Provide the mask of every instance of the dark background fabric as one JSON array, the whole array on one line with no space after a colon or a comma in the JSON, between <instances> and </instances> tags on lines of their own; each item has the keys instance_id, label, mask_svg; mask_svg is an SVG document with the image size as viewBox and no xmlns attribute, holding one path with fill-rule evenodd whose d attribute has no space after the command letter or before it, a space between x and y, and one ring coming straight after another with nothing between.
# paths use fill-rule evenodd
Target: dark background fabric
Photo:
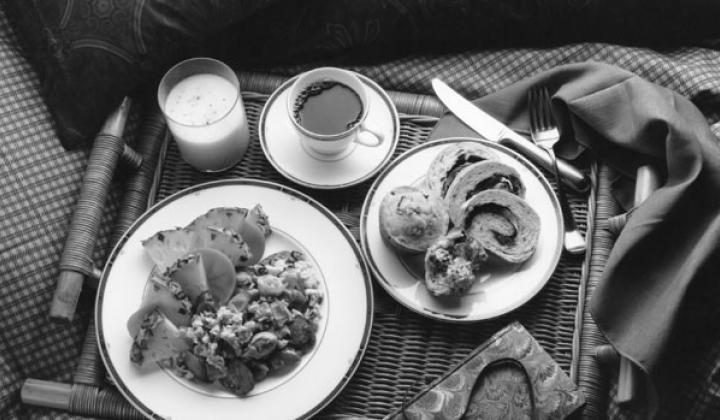
<instances>
[{"instance_id":1,"label":"dark background fabric","mask_svg":"<svg viewBox=\"0 0 720 420\"><path fill-rule=\"evenodd\" d=\"M539 47L579 41L595 41L629 45L670 46L698 44L719 37L715 17L720 15L720 2L704 0L612 0L514 0L510 1L438 0L207 0L3 0L7 11L41 80L43 94L53 116L63 145L70 148L89 145L106 117L125 95L132 94L139 86L152 87L166 69L176 61L192 55L213 55L238 66L285 64L330 59L385 60L413 53L454 52L476 48Z\"/></svg>"},{"instance_id":2,"label":"dark background fabric","mask_svg":"<svg viewBox=\"0 0 720 420\"><path fill-rule=\"evenodd\" d=\"M708 15L720 10L717 2L702 0L679 1L675 0L517 0L503 1L481 0L410 0L308 0L276 3L240 24L232 25L212 39L222 57L242 63L253 61L265 63L282 63L344 57L353 60L383 60L413 53L448 53L480 48L543 47L576 42L604 42L624 45L661 46L666 47L707 43L720 36L714 18Z\"/></svg>"}]
</instances>

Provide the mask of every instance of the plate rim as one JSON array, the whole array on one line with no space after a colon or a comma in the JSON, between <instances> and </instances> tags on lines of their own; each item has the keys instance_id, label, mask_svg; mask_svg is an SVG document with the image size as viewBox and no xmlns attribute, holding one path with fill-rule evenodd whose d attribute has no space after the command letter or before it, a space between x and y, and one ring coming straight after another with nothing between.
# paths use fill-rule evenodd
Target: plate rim
<instances>
[{"instance_id":1,"label":"plate rim","mask_svg":"<svg viewBox=\"0 0 720 420\"><path fill-rule=\"evenodd\" d=\"M275 89L264 104L258 120L257 131L259 142L264 155L270 164L283 176L290 181L305 187L321 190L332 190L341 189L357 185L363 183L377 174L386 167L391 160L399 142L400 132L400 123L399 114L395 105L388 93L373 80L359 73L352 71L362 82L368 85L379 94L388 107L392 115L393 123L393 137L391 146L386 155L378 164L378 165L366 174L355 180L341 184L317 184L303 180L290 174L280 165L275 160L269 152L266 145L265 128L265 123L270 107L277 99L302 73L294 76L288 79Z\"/></svg>"},{"instance_id":2,"label":"plate rim","mask_svg":"<svg viewBox=\"0 0 720 420\"><path fill-rule=\"evenodd\" d=\"M540 170L526 158L513 150L501 144L479 137L457 136L451 136L430 140L419 144L407 150L394 159L376 178L368 190L361 209L359 230L361 246L366 261L373 275L384 290L398 303L413 312L431 319L454 324L469 324L496 319L518 309L534 298L546 285L557 268L563 251L563 244L564 224L558 199L550 183ZM423 150L443 144L457 143L465 141L477 142L506 153L520 162L536 176L549 194L555 213L558 224L557 241L558 245L553 256L553 268L537 289L525 299L506 310L493 316L469 318L461 318L437 312L414 306L400 297L387 281L386 277L376 265L369 247L367 236L367 221L370 203L383 179L398 165L410 156Z\"/></svg>"},{"instance_id":3,"label":"plate rim","mask_svg":"<svg viewBox=\"0 0 720 420\"><path fill-rule=\"evenodd\" d=\"M208 181L182 189L157 202L141 214L127 229L113 247L106 261L98 284L93 312L94 330L101 359L116 388L129 403L146 417L153 419L166 419L161 415L154 412L146 406L127 388L110 361L104 338L101 311L107 279L117 257L133 233L150 217L164 206L187 195L206 189L225 186L254 186L273 189L308 203L323 214L340 232L350 245L358 261L363 277L367 296L366 321L362 338L351 365L335 388L311 409L296 418L301 419L309 419L327 407L346 387L357 371L365 355L372 334L375 304L371 272L361 248L348 229L335 214L319 201L295 189L276 182L247 178L234 178L231 179Z\"/></svg>"}]
</instances>

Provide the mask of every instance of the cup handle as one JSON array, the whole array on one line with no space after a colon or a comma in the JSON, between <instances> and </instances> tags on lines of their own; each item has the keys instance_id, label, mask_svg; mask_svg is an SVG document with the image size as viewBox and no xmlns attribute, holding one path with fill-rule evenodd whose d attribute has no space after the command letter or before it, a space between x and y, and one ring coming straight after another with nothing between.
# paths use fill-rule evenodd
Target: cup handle
<instances>
[{"instance_id":1,"label":"cup handle","mask_svg":"<svg viewBox=\"0 0 720 420\"><path fill-rule=\"evenodd\" d=\"M375 130L368 128L364 123L360 125L358 133L354 141L365 146L372 147L376 147L382 144L384 140L384 135L380 133Z\"/></svg>"}]
</instances>

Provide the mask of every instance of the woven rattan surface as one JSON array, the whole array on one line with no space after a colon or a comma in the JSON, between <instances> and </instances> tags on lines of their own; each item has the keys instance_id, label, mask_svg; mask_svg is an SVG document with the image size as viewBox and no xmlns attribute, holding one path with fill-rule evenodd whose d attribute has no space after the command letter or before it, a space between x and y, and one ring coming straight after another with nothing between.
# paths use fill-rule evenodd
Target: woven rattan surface
<instances>
[{"instance_id":1,"label":"woven rattan surface","mask_svg":"<svg viewBox=\"0 0 720 420\"><path fill-rule=\"evenodd\" d=\"M401 405L405 397L410 396L463 358L492 334L513 320L519 320L569 374L573 368L573 340L582 268L584 259L563 255L560 264L545 288L530 302L512 313L494 320L467 325L454 325L430 320L409 311L397 304L379 287L375 287L376 312L372 335L363 361L354 377L336 400L326 409L326 413L361 415L376 418L387 414ZM183 162L174 143L169 141L161 169L156 196L158 200L192 185L211 180L244 177L271 180L295 187L315 198L332 210L359 241L359 219L361 207L371 180L357 186L338 191L317 191L300 187L283 178L267 161L258 142L256 125L268 94L282 82L282 78L252 74L241 74L245 105L253 139L246 155L236 167L222 174L200 174ZM401 120L400 140L395 155L425 141L443 109L432 97L391 92L390 96L396 104ZM572 199L572 207L581 227L586 228L588 196L574 195Z\"/></svg>"},{"instance_id":2,"label":"woven rattan surface","mask_svg":"<svg viewBox=\"0 0 720 420\"><path fill-rule=\"evenodd\" d=\"M608 343L595 324L589 312L588 303L591 296L601 277L611 249L614 243L614 238L606 228L606 220L620 212L611 192L611 174L607 166L600 166L598 170L593 171L596 184L592 190L590 205L594 223L592 228L588 235L588 251L584 268L587 272L587 277L579 293L582 298L579 302L581 306L578 311L581 326L578 332L579 345L577 373L577 382L584 391L587 399L583 414L587 418L601 418L605 415L607 404L608 375L595 356L595 347Z\"/></svg>"}]
</instances>

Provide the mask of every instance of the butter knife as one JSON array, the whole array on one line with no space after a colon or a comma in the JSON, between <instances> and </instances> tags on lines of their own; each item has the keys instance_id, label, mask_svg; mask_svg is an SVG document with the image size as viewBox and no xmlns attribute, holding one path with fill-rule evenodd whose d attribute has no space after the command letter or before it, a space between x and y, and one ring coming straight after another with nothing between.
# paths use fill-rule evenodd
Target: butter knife
<instances>
[{"instance_id":1,"label":"butter knife","mask_svg":"<svg viewBox=\"0 0 720 420\"><path fill-rule=\"evenodd\" d=\"M494 141L513 149L537 164L548 170L553 171L553 164L548 154L542 149L488 114L471 102L463 97L438 78L434 78L431 83L436 95L449 110L464 123L487 140ZM574 190L581 192L586 190L590 184L587 176L577 168L563 160L558 159L558 169L562 176L564 183Z\"/></svg>"}]
</instances>

